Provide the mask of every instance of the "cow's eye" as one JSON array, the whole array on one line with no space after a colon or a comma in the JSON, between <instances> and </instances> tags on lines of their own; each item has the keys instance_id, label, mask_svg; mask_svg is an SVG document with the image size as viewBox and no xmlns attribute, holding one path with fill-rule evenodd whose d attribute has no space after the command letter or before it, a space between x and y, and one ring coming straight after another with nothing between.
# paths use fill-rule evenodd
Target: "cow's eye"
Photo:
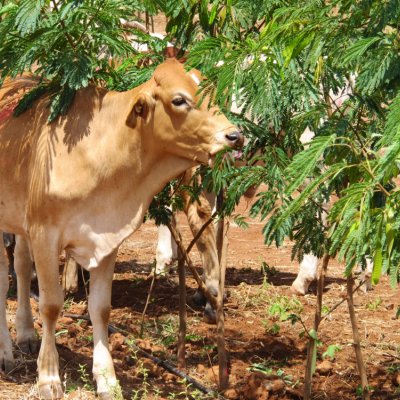
<instances>
[{"instance_id":1,"label":"cow's eye","mask_svg":"<svg viewBox=\"0 0 400 400\"><path fill-rule=\"evenodd\" d=\"M188 104L185 98L183 97L177 97L172 100L172 104L179 107L180 106Z\"/></svg>"}]
</instances>

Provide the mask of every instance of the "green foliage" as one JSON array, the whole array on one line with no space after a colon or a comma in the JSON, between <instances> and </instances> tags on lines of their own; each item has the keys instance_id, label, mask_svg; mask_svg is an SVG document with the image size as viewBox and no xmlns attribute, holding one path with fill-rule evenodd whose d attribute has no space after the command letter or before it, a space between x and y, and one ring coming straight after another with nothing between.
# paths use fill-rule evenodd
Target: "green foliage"
<instances>
[{"instance_id":1,"label":"green foliage","mask_svg":"<svg viewBox=\"0 0 400 400\"><path fill-rule=\"evenodd\" d=\"M300 301L294 298L289 298L285 296L277 296L273 301L268 308L268 313L270 316L277 317L281 321L286 321L291 318L293 312L298 314L302 312L303 307Z\"/></svg>"},{"instance_id":2,"label":"green foliage","mask_svg":"<svg viewBox=\"0 0 400 400\"><path fill-rule=\"evenodd\" d=\"M148 41L152 49L157 48L157 39L152 39L142 32L135 32L122 26L121 19L135 18L134 13L142 7L139 1L105 0L69 0L61 2L46 0L22 0L18 2L5 1L0 9L0 38L0 81L8 77L14 77L26 71L31 71L41 77L42 83L39 89L23 98L23 105L18 106L18 113L23 112L45 89L54 94L50 96L50 121L54 120L58 115L66 113L76 90L88 86L90 82L103 86L113 87L121 90L142 83L144 74L147 78L149 71L143 72L137 64L144 55L138 56L126 37L133 32L139 41ZM163 46L158 42L158 51ZM115 66L125 60L120 67Z\"/></svg>"},{"instance_id":3,"label":"green foliage","mask_svg":"<svg viewBox=\"0 0 400 400\"><path fill-rule=\"evenodd\" d=\"M329 358L330 360L334 360L338 351L342 350L341 346L334 344L328 346L326 351L322 354L322 358Z\"/></svg>"},{"instance_id":4,"label":"green foliage","mask_svg":"<svg viewBox=\"0 0 400 400\"><path fill-rule=\"evenodd\" d=\"M243 152L245 167L239 168L233 165L230 154L219 155L212 171L204 174L203 187L226 191L226 203L220 214L232 215L241 195L255 185L264 185L249 213L266 221L263 231L267 244L274 242L280 246L287 237L294 239L293 257L302 258L304 252L329 253L345 261L347 274L369 254L374 261L373 282L377 282L382 274L389 273L392 286L398 282L400 275L400 195L395 184L400 165L400 43L399 38L400 6L398 1L359 0L334 0L330 2L319 0L241 0L183 1L161 0L132 1L110 0L68 0L63 2L23 0L18 2L4 1L0 10L0 80L33 69L42 79L39 88L27 95L16 111L21 112L45 90L50 93L50 119L66 112L76 90L93 83L121 90L144 82L163 58L160 53L166 42L135 31L138 41L147 43L152 50L152 55L137 54L125 39L126 30L121 26L120 18L129 19L138 10L154 14L161 10L168 18L167 39L185 51L189 66L199 68L205 77L201 90L215 101L245 133L248 143ZM304 145L299 138L307 128L316 136ZM169 219L163 205L155 218ZM339 199L331 208L327 202L332 196ZM323 223L327 212L327 224Z\"/></svg>"},{"instance_id":5,"label":"green foliage","mask_svg":"<svg viewBox=\"0 0 400 400\"><path fill-rule=\"evenodd\" d=\"M227 175L231 179L227 189L227 213L233 210L238 198L250 184L264 184L268 187L258 197L250 213L267 221L263 231L267 242L281 245L286 237L296 240L292 257L301 258L305 251L320 255L327 252L345 262L347 274L369 253L374 261L373 279L376 284L382 273L389 273L392 285L399 280L400 244L398 191L393 183L399 172L400 141L399 132L400 121L399 80L400 76L399 5L396 1L381 2L374 0L324 2L319 0L297 1L216 1L209 2L184 1L179 11L167 0L162 5L170 19L168 30L184 48L190 50L188 60L190 64L201 69L207 78L203 83L203 92L212 96L222 109L228 110L235 104L234 122L243 127L250 141L245 156L253 155L258 148L265 166L253 164L250 156L248 165L239 171L227 167L214 174L218 182ZM299 140L306 127L315 133L315 138L305 146ZM333 196L340 198L330 211L326 201ZM328 227L323 222L324 212L328 212ZM346 86L349 95L341 93Z\"/></svg>"}]
</instances>

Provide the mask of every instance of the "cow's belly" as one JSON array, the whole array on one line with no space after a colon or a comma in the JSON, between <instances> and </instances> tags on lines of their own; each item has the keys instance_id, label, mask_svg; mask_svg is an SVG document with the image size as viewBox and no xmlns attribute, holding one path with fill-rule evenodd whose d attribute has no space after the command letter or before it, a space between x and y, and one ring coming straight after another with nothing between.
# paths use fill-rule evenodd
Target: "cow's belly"
<instances>
[{"instance_id":1,"label":"cow's belly","mask_svg":"<svg viewBox=\"0 0 400 400\"><path fill-rule=\"evenodd\" d=\"M103 259L114 251L118 249L123 240L127 238L133 231L130 226L128 226L115 233L97 233L92 230L90 226L82 225L80 231L75 234L71 241L66 237L63 239L70 243L63 248L74 258L74 260L87 270L90 270L98 267L102 263Z\"/></svg>"},{"instance_id":2,"label":"cow's belly","mask_svg":"<svg viewBox=\"0 0 400 400\"><path fill-rule=\"evenodd\" d=\"M107 213L103 213L98 215L78 214L74 215L66 224L62 234L61 245L83 268L90 270L99 266L104 258L119 248L122 242L126 239L139 228L143 220L144 212L142 207L138 207L134 213L127 213L123 206L120 208L114 207ZM122 218L124 214L126 218Z\"/></svg>"}]
</instances>

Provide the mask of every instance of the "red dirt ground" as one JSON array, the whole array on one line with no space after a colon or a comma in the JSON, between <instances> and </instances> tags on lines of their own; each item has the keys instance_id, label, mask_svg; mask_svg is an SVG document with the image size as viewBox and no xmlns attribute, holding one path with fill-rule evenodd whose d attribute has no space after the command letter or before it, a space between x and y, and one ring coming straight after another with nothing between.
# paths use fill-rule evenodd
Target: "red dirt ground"
<instances>
[{"instance_id":1,"label":"red dirt ground","mask_svg":"<svg viewBox=\"0 0 400 400\"><path fill-rule=\"evenodd\" d=\"M306 353L306 339L303 328L299 322L293 325L284 318L292 312L300 315L306 327L311 328L314 319L315 285L305 297L299 298L292 295L289 289L297 271L297 264L290 260L291 243L279 249L265 246L260 232L263 224L251 220L248 231L231 225L226 286L229 295L225 306L226 326L226 343L230 356L230 388L224 396L231 399L302 399ZM203 399L216 397L197 393L174 376L136 353L128 343L136 342L139 347L175 364L176 335L178 320L178 302L177 279L175 274L157 281L143 324L143 338L140 337L142 314L151 282L147 278L154 259L156 239L156 227L149 221L138 232L125 242L120 250L113 285L111 323L125 332L110 335L112 354L125 399ZM385 278L369 293L356 295L356 309L362 341L362 348L373 399L400 399L400 321L394 317L400 300L398 290L391 290ZM346 301L322 323L319 335L321 342L318 352L317 370L313 380L313 399L345 400L356 399L359 380L352 343L352 337ZM57 346L60 356L61 376L64 381L67 399L95 399L91 377L92 329L89 322L62 316L57 327ZM202 322L202 313L188 306L187 372L206 387L216 389L217 358L215 328ZM36 399L36 358L16 352L19 364L11 376L0 375L0 399ZM324 299L325 310L332 307L344 297L345 285L342 266L333 262L330 266ZM86 298L83 290L66 301L64 313L86 314ZM16 300L12 295L8 301L11 332L15 338L14 323ZM333 361L322 360L322 355L330 344L340 346ZM192 239L183 214L178 219L186 244ZM41 326L36 301L32 299L36 327L40 335ZM189 296L193 293L196 285L189 275L187 282ZM196 266L200 267L199 254L193 250L192 258ZM244 211L247 205L242 204L239 210ZM268 264L263 273L262 263Z\"/></svg>"}]
</instances>

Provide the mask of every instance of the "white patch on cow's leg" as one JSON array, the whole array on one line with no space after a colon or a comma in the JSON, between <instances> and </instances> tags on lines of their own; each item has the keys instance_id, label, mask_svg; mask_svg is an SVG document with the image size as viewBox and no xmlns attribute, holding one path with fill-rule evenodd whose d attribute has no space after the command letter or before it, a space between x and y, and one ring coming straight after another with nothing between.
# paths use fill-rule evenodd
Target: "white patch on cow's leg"
<instances>
[{"instance_id":1,"label":"white patch on cow's leg","mask_svg":"<svg viewBox=\"0 0 400 400\"><path fill-rule=\"evenodd\" d=\"M369 256L365 256L365 260L366 266L364 270L363 271L360 264L355 272L357 276L357 280L360 282L364 281L364 282L361 287L361 290L366 293L368 291L372 290L372 281L373 263L373 259Z\"/></svg>"},{"instance_id":2,"label":"white patch on cow's leg","mask_svg":"<svg viewBox=\"0 0 400 400\"><path fill-rule=\"evenodd\" d=\"M8 267L5 256L2 238L2 232L0 231L1 242L0 247L0 370L3 370L8 373L14 366L14 361L12 351L12 344L8 329L7 323L6 312L6 302L9 286L8 271Z\"/></svg>"},{"instance_id":3,"label":"white patch on cow's leg","mask_svg":"<svg viewBox=\"0 0 400 400\"><path fill-rule=\"evenodd\" d=\"M40 350L38 358L38 384L40 397L43 399L58 399L63 397L63 392L59 375L59 368L58 355L55 344L55 331L56 323L62 307L64 298L61 286L59 282L59 270L58 237L49 229L41 228L37 238L31 237L32 250L35 263L39 286L39 306L40 316L42 320L43 333Z\"/></svg>"},{"instance_id":4,"label":"white patch on cow's leg","mask_svg":"<svg viewBox=\"0 0 400 400\"><path fill-rule=\"evenodd\" d=\"M26 353L33 353L37 351L38 345L38 340L34 331L33 320L30 302L30 289L33 263L31 257L28 245L25 239L17 235L14 256L14 264L17 277L18 304L17 309L16 318L17 344L22 351Z\"/></svg>"},{"instance_id":5,"label":"white patch on cow's leg","mask_svg":"<svg viewBox=\"0 0 400 400\"><path fill-rule=\"evenodd\" d=\"M161 224L158 228L158 236L156 254L156 274L159 275L168 273L172 265L177 258L177 245L174 240L167 226ZM176 226L175 216L173 216L171 221L172 225Z\"/></svg>"},{"instance_id":6,"label":"white patch on cow's leg","mask_svg":"<svg viewBox=\"0 0 400 400\"><path fill-rule=\"evenodd\" d=\"M365 280L365 290L367 291L372 290L372 279L373 265L373 261L371 257L370 256L366 256L366 261Z\"/></svg>"},{"instance_id":7,"label":"white patch on cow's leg","mask_svg":"<svg viewBox=\"0 0 400 400\"><path fill-rule=\"evenodd\" d=\"M309 286L311 282L317 279L318 259L315 255L311 254L305 254L301 263L300 264L299 271L297 277L293 283L291 287L292 292L298 295L304 295L307 293Z\"/></svg>"},{"instance_id":8,"label":"white patch on cow's leg","mask_svg":"<svg viewBox=\"0 0 400 400\"><path fill-rule=\"evenodd\" d=\"M96 381L98 394L105 397L108 393L111 396L116 387L117 382L108 343L108 325L110 310L112 281L117 250L110 255L106 257L98 267L90 271L90 289L88 309L93 327L94 352L93 355L93 375Z\"/></svg>"}]
</instances>

